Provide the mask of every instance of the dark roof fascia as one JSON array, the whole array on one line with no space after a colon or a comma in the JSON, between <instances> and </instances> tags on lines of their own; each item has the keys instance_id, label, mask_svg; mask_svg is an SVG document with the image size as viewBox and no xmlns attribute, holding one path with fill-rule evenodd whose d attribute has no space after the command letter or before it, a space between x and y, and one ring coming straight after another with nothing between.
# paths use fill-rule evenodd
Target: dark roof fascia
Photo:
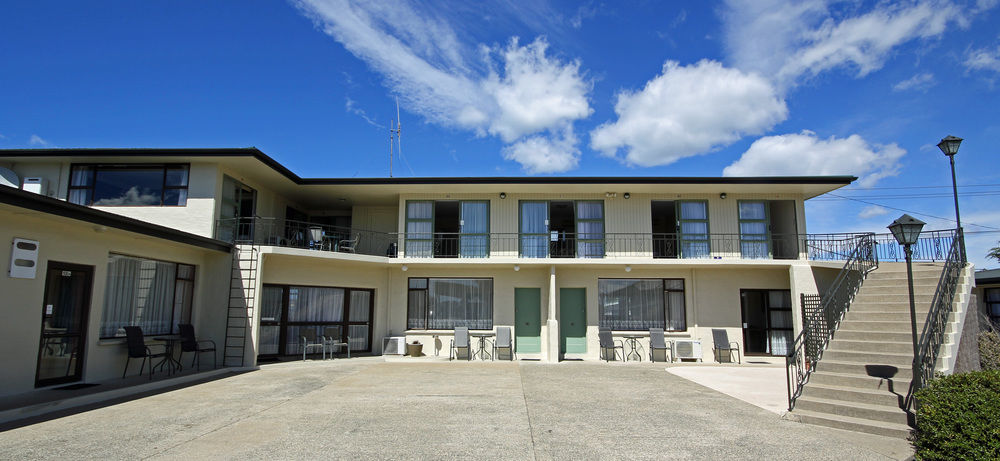
<instances>
[{"instance_id":1,"label":"dark roof fascia","mask_svg":"<svg viewBox=\"0 0 1000 461\"><path fill-rule=\"evenodd\" d=\"M1000 284L1000 277L996 278L976 279L976 281L977 285L983 284L982 285Z\"/></svg>"},{"instance_id":2,"label":"dark roof fascia","mask_svg":"<svg viewBox=\"0 0 1000 461\"><path fill-rule=\"evenodd\" d=\"M49 157L72 156L112 156L116 155L137 157L146 156L217 157L253 157L299 185L399 185L510 184L715 184L723 185L735 184L816 184L847 185L857 180L857 176L769 176L747 177L522 177L434 177L412 178L301 178L272 158L254 147L242 148L117 148L107 149L85 148L51 149L0 149L0 157Z\"/></svg>"},{"instance_id":3,"label":"dark roof fascia","mask_svg":"<svg viewBox=\"0 0 1000 461\"><path fill-rule=\"evenodd\" d=\"M136 233L216 251L230 253L233 247L230 243L193 234L127 217L28 192L5 186L0 186L0 202L10 205L45 213Z\"/></svg>"}]
</instances>

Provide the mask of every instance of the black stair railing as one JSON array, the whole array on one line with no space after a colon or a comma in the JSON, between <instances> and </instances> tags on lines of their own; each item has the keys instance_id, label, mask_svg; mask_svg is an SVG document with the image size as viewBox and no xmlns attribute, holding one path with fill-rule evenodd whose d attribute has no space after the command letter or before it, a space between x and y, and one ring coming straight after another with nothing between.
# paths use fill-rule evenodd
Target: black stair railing
<instances>
[{"instance_id":1,"label":"black stair railing","mask_svg":"<svg viewBox=\"0 0 1000 461\"><path fill-rule=\"evenodd\" d=\"M918 353L912 363L913 377L905 402L906 410L913 410L917 404L914 397L914 393L924 387L933 378L941 347L945 340L948 324L948 319L953 309L953 304L959 287L961 275L966 263L966 259L961 247L961 238L957 238L957 232L951 231L949 236L951 241L945 262L918 344Z\"/></svg>"},{"instance_id":2,"label":"black stair railing","mask_svg":"<svg viewBox=\"0 0 1000 461\"><path fill-rule=\"evenodd\" d=\"M795 401L801 394L803 386L808 380L829 343L868 273L878 267L875 234L870 233L851 236L849 242L844 242L844 246L852 249L844 252L848 255L844 265L828 291L823 296L802 294L801 298L803 309L803 329L795 339L790 352L786 357L786 379L789 411L793 410Z\"/></svg>"}]
</instances>

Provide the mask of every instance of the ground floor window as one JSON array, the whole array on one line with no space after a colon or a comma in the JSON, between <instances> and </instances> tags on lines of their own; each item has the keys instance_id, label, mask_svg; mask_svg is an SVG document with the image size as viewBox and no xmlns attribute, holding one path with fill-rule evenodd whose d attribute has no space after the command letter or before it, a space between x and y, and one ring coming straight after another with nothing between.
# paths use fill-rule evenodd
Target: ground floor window
<instances>
[{"instance_id":1,"label":"ground floor window","mask_svg":"<svg viewBox=\"0 0 1000 461\"><path fill-rule=\"evenodd\" d=\"M371 351L371 345L374 290L350 288L279 285L265 284L262 293L261 321L259 355L284 355L301 354L300 343L301 332L306 329L315 330L317 337L334 336L343 341L349 340L351 350L364 352Z\"/></svg>"},{"instance_id":2,"label":"ground floor window","mask_svg":"<svg viewBox=\"0 0 1000 461\"><path fill-rule=\"evenodd\" d=\"M749 354L783 356L788 354L793 339L792 308L790 290L771 290L743 289L741 293L744 344L745 352Z\"/></svg>"},{"instance_id":3,"label":"ground floor window","mask_svg":"<svg viewBox=\"0 0 1000 461\"><path fill-rule=\"evenodd\" d=\"M410 278L408 284L408 329L453 329L457 327L467 327L471 329L493 329L493 280L489 278Z\"/></svg>"},{"instance_id":4,"label":"ground floor window","mask_svg":"<svg viewBox=\"0 0 1000 461\"><path fill-rule=\"evenodd\" d=\"M176 333L178 323L190 323L194 286L194 266L150 259L114 254L109 254L105 300L100 328L100 338L125 337L123 326L140 326L145 335L159 335Z\"/></svg>"},{"instance_id":5,"label":"ground floor window","mask_svg":"<svg viewBox=\"0 0 1000 461\"><path fill-rule=\"evenodd\" d=\"M995 327L1000 328L1000 288L986 288L984 291L984 301L987 313L989 316L991 321Z\"/></svg>"},{"instance_id":6,"label":"ground floor window","mask_svg":"<svg viewBox=\"0 0 1000 461\"><path fill-rule=\"evenodd\" d=\"M662 328L668 331L679 331L686 330L686 315L683 279L598 279L599 327L615 330L629 330L640 331L652 328Z\"/></svg>"}]
</instances>

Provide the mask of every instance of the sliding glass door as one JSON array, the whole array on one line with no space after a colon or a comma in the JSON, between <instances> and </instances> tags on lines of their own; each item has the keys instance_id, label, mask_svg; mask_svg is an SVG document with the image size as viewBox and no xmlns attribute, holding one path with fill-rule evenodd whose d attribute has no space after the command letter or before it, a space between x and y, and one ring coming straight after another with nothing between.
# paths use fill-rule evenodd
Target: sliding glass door
<instances>
[{"instance_id":1,"label":"sliding glass door","mask_svg":"<svg viewBox=\"0 0 1000 461\"><path fill-rule=\"evenodd\" d=\"M374 290L349 288L276 285L265 285L262 294L261 325L259 356L301 354L301 332L307 329L315 331L317 336L333 336L344 342L350 337L349 345L352 351L367 352L371 350L373 303Z\"/></svg>"},{"instance_id":2,"label":"sliding glass door","mask_svg":"<svg viewBox=\"0 0 1000 461\"><path fill-rule=\"evenodd\" d=\"M543 258L549 255L549 233L548 202L542 201L521 201L520 206L520 256L527 258Z\"/></svg>"}]
</instances>

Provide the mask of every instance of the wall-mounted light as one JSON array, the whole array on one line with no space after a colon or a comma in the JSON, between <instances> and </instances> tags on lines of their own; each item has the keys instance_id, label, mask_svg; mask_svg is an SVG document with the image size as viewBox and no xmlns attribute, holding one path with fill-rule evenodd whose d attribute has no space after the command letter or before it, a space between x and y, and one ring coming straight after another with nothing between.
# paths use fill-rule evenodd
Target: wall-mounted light
<instances>
[{"instance_id":1,"label":"wall-mounted light","mask_svg":"<svg viewBox=\"0 0 1000 461\"><path fill-rule=\"evenodd\" d=\"M626 265L625 267L625 271L627 272L631 272L632 269L630 265Z\"/></svg>"},{"instance_id":2,"label":"wall-mounted light","mask_svg":"<svg viewBox=\"0 0 1000 461\"><path fill-rule=\"evenodd\" d=\"M401 268L402 271L405 272L409 269L408 268L406 265L402 265Z\"/></svg>"},{"instance_id":3,"label":"wall-mounted light","mask_svg":"<svg viewBox=\"0 0 1000 461\"><path fill-rule=\"evenodd\" d=\"M629 192L625 192L623 196L625 200L630 199L630 194Z\"/></svg>"},{"instance_id":4,"label":"wall-mounted light","mask_svg":"<svg viewBox=\"0 0 1000 461\"><path fill-rule=\"evenodd\" d=\"M516 272L520 270L520 266L518 265L514 265L514 271Z\"/></svg>"},{"instance_id":5,"label":"wall-mounted light","mask_svg":"<svg viewBox=\"0 0 1000 461\"><path fill-rule=\"evenodd\" d=\"M505 192L501 192L499 195L500 199L506 199L507 195Z\"/></svg>"},{"instance_id":6,"label":"wall-mounted light","mask_svg":"<svg viewBox=\"0 0 1000 461\"><path fill-rule=\"evenodd\" d=\"M724 191L722 194L721 192L719 196L720 198L721 199L726 199L727 197L727 195Z\"/></svg>"}]
</instances>

